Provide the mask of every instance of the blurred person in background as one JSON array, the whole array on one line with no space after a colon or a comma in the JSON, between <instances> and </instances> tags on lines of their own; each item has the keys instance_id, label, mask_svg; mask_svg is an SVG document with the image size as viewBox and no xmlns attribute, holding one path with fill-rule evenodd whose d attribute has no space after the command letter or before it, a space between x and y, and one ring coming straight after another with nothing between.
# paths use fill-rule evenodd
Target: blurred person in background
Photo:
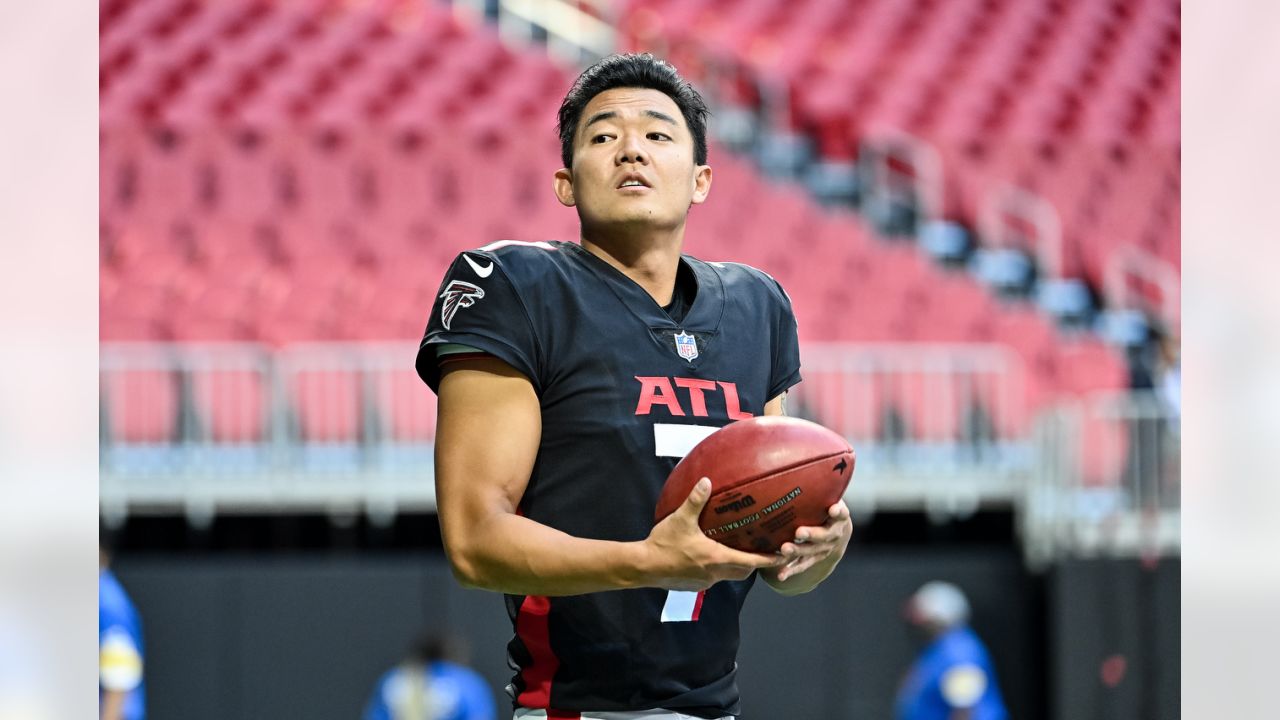
<instances>
[{"instance_id":1,"label":"blurred person in background","mask_svg":"<svg viewBox=\"0 0 1280 720\"><path fill-rule=\"evenodd\" d=\"M934 580L925 584L910 597L905 608L905 619L925 645L901 683L896 702L896 720L1007 720L1008 716L996 679L993 663L985 646L969 626L969 604L963 592L953 584Z\"/></svg>"},{"instance_id":2,"label":"blurred person in background","mask_svg":"<svg viewBox=\"0 0 1280 720\"><path fill-rule=\"evenodd\" d=\"M384 674L379 680L364 712L363 720L493 720L496 716L496 709L490 688L478 673L466 666L466 649L454 638L425 633L419 637L402 663Z\"/></svg>"},{"instance_id":3,"label":"blurred person in background","mask_svg":"<svg viewBox=\"0 0 1280 720\"><path fill-rule=\"evenodd\" d=\"M1181 392L1180 351L1180 339L1174 332L1166 332L1161 335L1159 342L1159 359L1156 383L1156 391L1170 419L1170 431L1176 437L1180 437Z\"/></svg>"},{"instance_id":4,"label":"blurred person in background","mask_svg":"<svg viewBox=\"0 0 1280 720\"><path fill-rule=\"evenodd\" d=\"M1180 339L1176 333L1168 332L1163 335L1160 344L1160 361L1157 379L1156 392L1166 419L1159 436L1160 452L1158 481L1161 485L1158 498L1163 507L1176 508L1180 505L1179 492L1181 473L1181 446L1180 442L1181 396Z\"/></svg>"},{"instance_id":5,"label":"blurred person in background","mask_svg":"<svg viewBox=\"0 0 1280 720\"><path fill-rule=\"evenodd\" d=\"M1160 507L1177 507L1177 487L1180 475L1180 417L1181 411L1180 344L1177 332L1158 319L1150 319L1147 341L1129 351L1131 388L1149 396L1153 402L1127 421L1130 441L1126 446L1126 463L1123 478L1133 495L1131 501L1134 509L1153 510Z\"/></svg>"},{"instance_id":6,"label":"blurred person in background","mask_svg":"<svg viewBox=\"0 0 1280 720\"><path fill-rule=\"evenodd\" d=\"M142 634L140 617L128 595L108 567L110 558L107 550L100 544L99 610L100 720L142 720L145 716L143 674Z\"/></svg>"}]
</instances>

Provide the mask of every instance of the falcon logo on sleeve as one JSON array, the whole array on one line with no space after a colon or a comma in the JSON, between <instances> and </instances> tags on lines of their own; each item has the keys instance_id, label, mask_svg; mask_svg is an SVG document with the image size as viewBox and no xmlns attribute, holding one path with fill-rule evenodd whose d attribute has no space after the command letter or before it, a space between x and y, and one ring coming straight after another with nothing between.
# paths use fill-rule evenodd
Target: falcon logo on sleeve
<instances>
[{"instance_id":1,"label":"falcon logo on sleeve","mask_svg":"<svg viewBox=\"0 0 1280 720\"><path fill-rule=\"evenodd\" d=\"M446 330L451 329L451 322L459 309L472 306L485 295L484 291L476 285L458 280L450 282L440 296L443 300L441 311L441 323Z\"/></svg>"}]
</instances>

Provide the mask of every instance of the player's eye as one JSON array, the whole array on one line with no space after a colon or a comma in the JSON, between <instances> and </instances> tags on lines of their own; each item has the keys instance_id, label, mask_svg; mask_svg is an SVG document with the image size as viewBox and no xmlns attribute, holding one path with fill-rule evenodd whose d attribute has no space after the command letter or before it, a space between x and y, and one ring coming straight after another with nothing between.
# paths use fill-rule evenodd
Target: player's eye
<instances>
[{"instance_id":1,"label":"player's eye","mask_svg":"<svg viewBox=\"0 0 1280 720\"><path fill-rule=\"evenodd\" d=\"M670 136L664 133L658 132L650 132L648 135L649 139L654 140L658 140L667 141L672 140Z\"/></svg>"},{"instance_id":2,"label":"player's eye","mask_svg":"<svg viewBox=\"0 0 1280 720\"><path fill-rule=\"evenodd\" d=\"M594 144L598 144L607 141L611 136L604 134L600 134L595 136L590 140Z\"/></svg>"}]
</instances>

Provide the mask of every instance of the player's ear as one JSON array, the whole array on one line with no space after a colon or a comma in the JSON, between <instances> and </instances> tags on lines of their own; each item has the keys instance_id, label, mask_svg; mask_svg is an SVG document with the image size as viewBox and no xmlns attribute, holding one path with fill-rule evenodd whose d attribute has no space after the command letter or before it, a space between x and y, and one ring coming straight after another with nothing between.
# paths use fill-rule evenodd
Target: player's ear
<instances>
[{"instance_id":1,"label":"player's ear","mask_svg":"<svg viewBox=\"0 0 1280 720\"><path fill-rule=\"evenodd\" d=\"M699 204L705 201L709 193L711 187L713 174L712 169L709 165L701 165L696 167L693 179L693 185L692 204Z\"/></svg>"},{"instance_id":2,"label":"player's ear","mask_svg":"<svg viewBox=\"0 0 1280 720\"><path fill-rule=\"evenodd\" d=\"M574 194L572 175L572 171L567 168L561 168L555 172L554 189L555 193L559 201L564 205L568 207L572 207L576 205Z\"/></svg>"}]
</instances>

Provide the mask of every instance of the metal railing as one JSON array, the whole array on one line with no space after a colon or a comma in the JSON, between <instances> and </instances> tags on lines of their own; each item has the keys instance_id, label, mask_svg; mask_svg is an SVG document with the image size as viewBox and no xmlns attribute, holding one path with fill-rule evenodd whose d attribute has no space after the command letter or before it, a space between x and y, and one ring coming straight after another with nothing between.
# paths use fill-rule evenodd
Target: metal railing
<instances>
[{"instance_id":1,"label":"metal railing","mask_svg":"<svg viewBox=\"0 0 1280 720\"><path fill-rule=\"evenodd\" d=\"M789 395L789 414L818 421L847 437L857 452L857 473L845 498L856 518L884 509L923 510L939 522L994 504L1016 508L1028 563L1039 564L1059 557L1110 554L1162 555L1179 552L1179 428L1177 415L1153 394L1107 393L1034 414L1028 405L1022 360L1005 346L810 343L802 348L804 380ZM274 349L252 344L192 344L104 343L101 348L101 507L108 524L133 513L184 511L193 523L202 524L221 511L366 513L375 522L389 522L399 510L434 510L435 399L413 371L416 342L399 343L312 343Z\"/></svg>"},{"instance_id":2,"label":"metal railing","mask_svg":"<svg viewBox=\"0 0 1280 720\"><path fill-rule=\"evenodd\" d=\"M1180 553L1180 426L1178 414L1155 393L1102 393L1059 407L1041 417L1037 430L1037 471L1031 475L1022 504L1021 525L1028 560L1035 565L1064 555L1084 557L1112 555L1154 557Z\"/></svg>"},{"instance_id":3,"label":"metal railing","mask_svg":"<svg viewBox=\"0 0 1280 720\"><path fill-rule=\"evenodd\" d=\"M253 344L103 344L100 359L100 448L102 513L110 521L131 512L181 510L198 522L225 510L365 512L388 520L398 510L434 510L433 475L435 400L413 370L416 342L403 343L301 344L274 351Z\"/></svg>"},{"instance_id":4,"label":"metal railing","mask_svg":"<svg viewBox=\"0 0 1280 720\"><path fill-rule=\"evenodd\" d=\"M549 55L571 65L603 57L613 52L616 46L614 12L612 5L600 0L588 3L595 12L587 12L577 3L560 0L451 0L455 8L479 18L491 17L496 21L499 33L506 42L517 44L543 42Z\"/></svg>"},{"instance_id":5,"label":"metal railing","mask_svg":"<svg viewBox=\"0 0 1280 720\"><path fill-rule=\"evenodd\" d=\"M1013 504L1025 475L1033 468L1029 409L1026 402L1023 361L1005 346L974 344L810 344L802 349L804 380L789 397L790 414L818 421L847 437L857 452L857 473L846 498L854 515L867 515L879 509L923 508L938 520L970 514L986 503Z\"/></svg>"},{"instance_id":6,"label":"metal railing","mask_svg":"<svg viewBox=\"0 0 1280 720\"><path fill-rule=\"evenodd\" d=\"M274 350L251 344L103 344L101 351L101 455L103 511L111 518L131 512L184 510L197 519L222 511L361 510L373 505L382 516L400 509L434 509L432 460L435 425L435 398L413 372L416 342L382 344L312 343ZM848 498L858 513L881 507L926 505L940 515L967 514L986 501L1011 502L1019 486L1017 475L1030 469L1030 433L1023 401L1021 363L1010 351L997 346L807 344L803 349L805 381L791 393L790 413L823 423L848 437L858 452L858 475Z\"/></svg>"}]
</instances>

